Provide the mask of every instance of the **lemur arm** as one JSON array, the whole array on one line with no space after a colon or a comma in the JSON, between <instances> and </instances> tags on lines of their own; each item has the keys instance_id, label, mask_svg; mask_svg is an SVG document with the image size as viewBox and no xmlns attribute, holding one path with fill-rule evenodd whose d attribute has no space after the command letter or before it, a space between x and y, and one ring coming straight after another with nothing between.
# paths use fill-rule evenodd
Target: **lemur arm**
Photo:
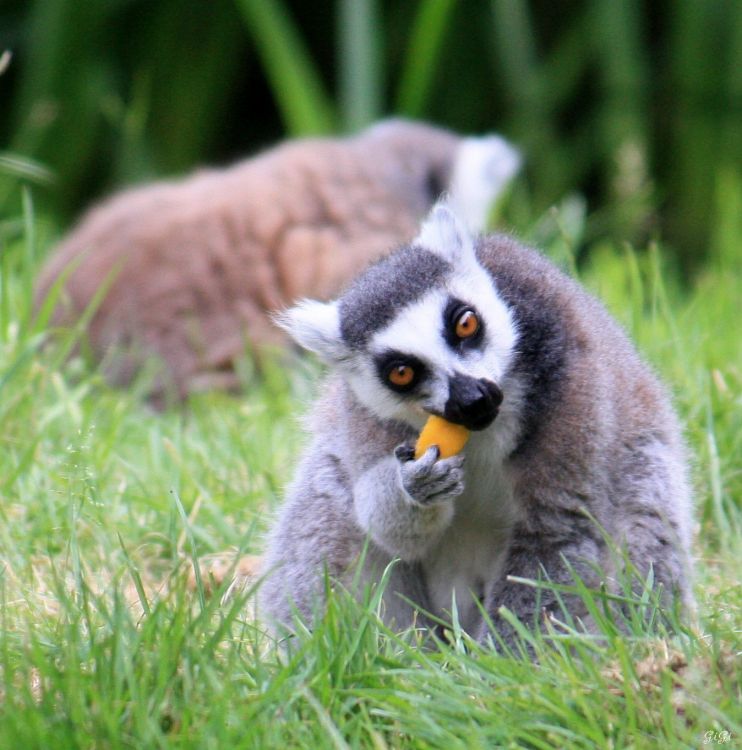
<instances>
[{"instance_id":1,"label":"lemur arm","mask_svg":"<svg viewBox=\"0 0 742 750\"><path fill-rule=\"evenodd\" d=\"M454 498L463 491L463 459L460 455L438 461L438 447L431 447L419 460L414 460L408 447L400 446L393 455L384 457L360 475L353 487L353 496L356 515L359 524L375 543L394 557L407 561L418 561L442 535L451 522L454 511Z\"/></svg>"}]
</instances>

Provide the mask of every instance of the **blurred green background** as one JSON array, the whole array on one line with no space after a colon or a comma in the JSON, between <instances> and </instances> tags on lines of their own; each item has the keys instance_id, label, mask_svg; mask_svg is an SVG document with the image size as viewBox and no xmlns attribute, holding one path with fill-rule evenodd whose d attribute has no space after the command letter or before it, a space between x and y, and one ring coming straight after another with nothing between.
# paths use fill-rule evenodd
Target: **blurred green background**
<instances>
[{"instance_id":1,"label":"blurred green background","mask_svg":"<svg viewBox=\"0 0 742 750\"><path fill-rule=\"evenodd\" d=\"M0 239L21 230L18 180L33 184L36 210L62 231L91 201L123 185L186 172L203 163L224 164L292 135L351 132L382 116L397 114L426 119L465 133L500 131L524 149L527 171L516 186L504 220L516 232L571 193L585 198L588 216L581 244L608 237L641 245L658 236L689 273L713 253L716 226L729 215L730 199L739 206L742 153L742 1L729 0L417 0L403 3L384 0L4 0L0 6L0 55L6 50L0 84Z\"/></svg>"}]
</instances>

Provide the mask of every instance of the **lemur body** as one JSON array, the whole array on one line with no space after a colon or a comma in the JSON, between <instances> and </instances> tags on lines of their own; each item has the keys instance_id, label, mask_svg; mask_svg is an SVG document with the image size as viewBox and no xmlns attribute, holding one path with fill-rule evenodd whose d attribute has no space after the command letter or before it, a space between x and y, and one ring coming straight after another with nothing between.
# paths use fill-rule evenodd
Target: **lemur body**
<instances>
[{"instance_id":1,"label":"lemur body","mask_svg":"<svg viewBox=\"0 0 742 750\"><path fill-rule=\"evenodd\" d=\"M448 191L473 227L483 230L491 202L516 172L520 161L516 150L496 135L469 139L422 123L390 120L347 138L319 138L291 141L225 169L203 170L182 180L155 183L125 191L94 207L60 244L43 269L35 292L39 306L55 283L64 282L54 314L54 325L73 325L103 291L87 328L90 348L113 383L127 384L147 360L162 365L152 391L178 395L215 386L236 387L239 383L233 366L248 344L253 350L284 344L283 333L272 324L270 314L305 296L328 300L371 261L413 236L420 220L443 191Z\"/></svg>"},{"instance_id":2,"label":"lemur body","mask_svg":"<svg viewBox=\"0 0 742 750\"><path fill-rule=\"evenodd\" d=\"M476 602L483 603L497 627L508 630L497 614L503 604L525 620L538 618L537 605L555 609L554 597L512 580L510 576L537 579L544 573L557 583L572 583L574 570L588 585L613 584L615 559L604 533L626 547L631 561L645 574L651 565L657 582L689 601L690 504L684 450L677 421L662 387L600 303L541 256L500 235L473 241L449 209L438 205L415 241L370 268L334 304L304 302L284 315L283 324L300 344L324 357L334 371L326 383L310 429L311 440L273 532L266 561L268 577L262 590L263 608L271 620L290 626L294 608L310 619L321 605L323 571L348 584L355 573L355 563L367 543L364 576L373 581L396 558L385 594L385 618L401 627L411 624L415 613L408 600L440 617L449 618L454 597L461 625L483 639L487 631ZM416 461L408 447L431 412L475 430L461 455L439 460L434 447Z\"/></svg>"}]
</instances>

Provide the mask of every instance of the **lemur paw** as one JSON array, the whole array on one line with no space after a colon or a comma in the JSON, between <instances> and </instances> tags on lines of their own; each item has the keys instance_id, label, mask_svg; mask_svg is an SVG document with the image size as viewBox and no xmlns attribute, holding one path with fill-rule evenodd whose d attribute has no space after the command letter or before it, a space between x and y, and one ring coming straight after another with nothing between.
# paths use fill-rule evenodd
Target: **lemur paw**
<instances>
[{"instance_id":1,"label":"lemur paw","mask_svg":"<svg viewBox=\"0 0 742 750\"><path fill-rule=\"evenodd\" d=\"M395 450L395 455L398 461L402 487L414 502L425 505L451 499L463 493L464 489L463 455L458 455L445 459L439 460L439 450L437 446L432 446L418 459L414 460L414 448L407 445L400 445Z\"/></svg>"}]
</instances>

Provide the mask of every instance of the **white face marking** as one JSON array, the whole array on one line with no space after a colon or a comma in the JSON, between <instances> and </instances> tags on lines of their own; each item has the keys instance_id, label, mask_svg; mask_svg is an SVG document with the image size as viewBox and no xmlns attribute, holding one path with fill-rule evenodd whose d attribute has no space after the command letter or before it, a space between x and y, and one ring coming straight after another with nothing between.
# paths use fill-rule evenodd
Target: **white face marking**
<instances>
[{"instance_id":1,"label":"white face marking","mask_svg":"<svg viewBox=\"0 0 742 750\"><path fill-rule=\"evenodd\" d=\"M390 325L375 334L370 340L367 352L354 358L347 378L359 400L382 419L398 419L419 429L431 411L443 412L449 393L449 378L458 372L475 378L485 378L500 384L511 360L516 338L516 332L510 311L496 293L489 275L471 256L470 262L465 262L446 286L434 290L415 303L403 309ZM397 394L380 381L373 357L393 350L417 358L426 365L428 376L417 391L409 396ZM482 347L462 352L455 352L443 337L444 309L452 297L475 308L485 328Z\"/></svg>"}]
</instances>

